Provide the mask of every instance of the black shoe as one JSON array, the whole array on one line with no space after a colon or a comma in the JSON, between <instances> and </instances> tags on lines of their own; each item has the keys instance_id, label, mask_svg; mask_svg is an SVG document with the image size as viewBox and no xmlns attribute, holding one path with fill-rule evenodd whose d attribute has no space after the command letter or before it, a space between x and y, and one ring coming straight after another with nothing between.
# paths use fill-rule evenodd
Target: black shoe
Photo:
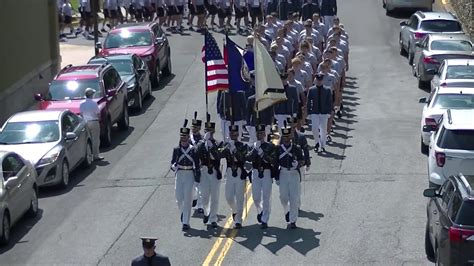
<instances>
[{"instance_id":1,"label":"black shoe","mask_svg":"<svg viewBox=\"0 0 474 266\"><path fill-rule=\"evenodd\" d=\"M327 142L332 142L332 137L328 135L327 138Z\"/></svg>"},{"instance_id":2,"label":"black shoe","mask_svg":"<svg viewBox=\"0 0 474 266\"><path fill-rule=\"evenodd\" d=\"M217 228L218 226L219 225L215 222L212 222L211 225L213 228Z\"/></svg>"},{"instance_id":3,"label":"black shoe","mask_svg":"<svg viewBox=\"0 0 474 266\"><path fill-rule=\"evenodd\" d=\"M106 33L107 32L103 27L100 31L104 33Z\"/></svg>"},{"instance_id":4,"label":"black shoe","mask_svg":"<svg viewBox=\"0 0 474 266\"><path fill-rule=\"evenodd\" d=\"M314 151L317 153L319 149L319 145L320 146L318 142L315 146Z\"/></svg>"},{"instance_id":5,"label":"black shoe","mask_svg":"<svg viewBox=\"0 0 474 266\"><path fill-rule=\"evenodd\" d=\"M341 112L344 108L344 107L342 103L341 102L340 108Z\"/></svg>"},{"instance_id":6,"label":"black shoe","mask_svg":"<svg viewBox=\"0 0 474 266\"><path fill-rule=\"evenodd\" d=\"M289 228L292 229L296 229L297 228L296 223L293 222L292 224L291 222Z\"/></svg>"},{"instance_id":7,"label":"black shoe","mask_svg":"<svg viewBox=\"0 0 474 266\"><path fill-rule=\"evenodd\" d=\"M321 152L326 152L325 148L321 148Z\"/></svg>"},{"instance_id":8,"label":"black shoe","mask_svg":"<svg viewBox=\"0 0 474 266\"><path fill-rule=\"evenodd\" d=\"M100 161L104 160L104 157L100 156L98 156L94 158L94 161Z\"/></svg>"},{"instance_id":9,"label":"black shoe","mask_svg":"<svg viewBox=\"0 0 474 266\"><path fill-rule=\"evenodd\" d=\"M232 216L232 217L235 222L235 219L236 213L233 213Z\"/></svg>"},{"instance_id":10,"label":"black shoe","mask_svg":"<svg viewBox=\"0 0 474 266\"><path fill-rule=\"evenodd\" d=\"M340 110L338 112L337 110L337 115L338 119L341 119L342 118L342 114Z\"/></svg>"},{"instance_id":11,"label":"black shoe","mask_svg":"<svg viewBox=\"0 0 474 266\"><path fill-rule=\"evenodd\" d=\"M262 212L258 214L257 215L257 219L258 223L262 223L262 220L261 220L263 212Z\"/></svg>"},{"instance_id":12,"label":"black shoe","mask_svg":"<svg viewBox=\"0 0 474 266\"><path fill-rule=\"evenodd\" d=\"M186 231L190 229L190 226L186 224L183 224L182 227L182 231Z\"/></svg>"},{"instance_id":13,"label":"black shoe","mask_svg":"<svg viewBox=\"0 0 474 266\"><path fill-rule=\"evenodd\" d=\"M285 218L286 222L289 222L289 213L288 211L285 215Z\"/></svg>"},{"instance_id":14,"label":"black shoe","mask_svg":"<svg viewBox=\"0 0 474 266\"><path fill-rule=\"evenodd\" d=\"M236 229L241 229L242 227L242 225L240 223L236 223L234 227Z\"/></svg>"},{"instance_id":15,"label":"black shoe","mask_svg":"<svg viewBox=\"0 0 474 266\"><path fill-rule=\"evenodd\" d=\"M195 207L197 204L197 200L193 200L192 205L192 207Z\"/></svg>"},{"instance_id":16,"label":"black shoe","mask_svg":"<svg viewBox=\"0 0 474 266\"><path fill-rule=\"evenodd\" d=\"M262 223L261 225L261 229L267 229L268 227L267 223Z\"/></svg>"},{"instance_id":17,"label":"black shoe","mask_svg":"<svg viewBox=\"0 0 474 266\"><path fill-rule=\"evenodd\" d=\"M183 213L181 213L180 218L181 224L183 221Z\"/></svg>"},{"instance_id":18,"label":"black shoe","mask_svg":"<svg viewBox=\"0 0 474 266\"><path fill-rule=\"evenodd\" d=\"M194 31L194 29L191 25L189 28L190 31Z\"/></svg>"},{"instance_id":19,"label":"black shoe","mask_svg":"<svg viewBox=\"0 0 474 266\"><path fill-rule=\"evenodd\" d=\"M198 208L197 212L198 210L198 213L203 214L204 212L203 208Z\"/></svg>"},{"instance_id":20,"label":"black shoe","mask_svg":"<svg viewBox=\"0 0 474 266\"><path fill-rule=\"evenodd\" d=\"M209 216L206 216L206 214L203 218L203 223L206 224L207 224L209 220Z\"/></svg>"}]
</instances>

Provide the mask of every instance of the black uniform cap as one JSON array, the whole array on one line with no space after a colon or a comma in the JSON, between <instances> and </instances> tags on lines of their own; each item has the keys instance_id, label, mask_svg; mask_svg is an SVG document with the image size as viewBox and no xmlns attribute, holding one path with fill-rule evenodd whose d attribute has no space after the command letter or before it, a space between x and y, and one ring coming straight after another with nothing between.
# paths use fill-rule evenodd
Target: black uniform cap
<instances>
[{"instance_id":1,"label":"black uniform cap","mask_svg":"<svg viewBox=\"0 0 474 266\"><path fill-rule=\"evenodd\" d=\"M195 127L201 127L202 124L202 120L198 120L197 117L197 112L194 113L194 118L192 120L192 126Z\"/></svg>"},{"instance_id":2,"label":"black uniform cap","mask_svg":"<svg viewBox=\"0 0 474 266\"><path fill-rule=\"evenodd\" d=\"M282 136L286 136L287 137L291 135L291 128L283 128L282 131Z\"/></svg>"},{"instance_id":3,"label":"black uniform cap","mask_svg":"<svg viewBox=\"0 0 474 266\"><path fill-rule=\"evenodd\" d=\"M319 80L323 80L323 79L325 75L324 73L320 72L317 74L316 75L316 79Z\"/></svg>"},{"instance_id":4,"label":"black uniform cap","mask_svg":"<svg viewBox=\"0 0 474 266\"><path fill-rule=\"evenodd\" d=\"M181 136L185 136L190 134L190 129L188 128L187 127L188 120L186 118L185 120L182 128L180 128L180 134Z\"/></svg>"},{"instance_id":5,"label":"black uniform cap","mask_svg":"<svg viewBox=\"0 0 474 266\"><path fill-rule=\"evenodd\" d=\"M205 126L205 129L213 129L214 131L215 127L215 122L210 122L210 114L207 114Z\"/></svg>"},{"instance_id":6,"label":"black uniform cap","mask_svg":"<svg viewBox=\"0 0 474 266\"><path fill-rule=\"evenodd\" d=\"M141 237L142 242L142 246L146 248L151 248L155 246L155 242L157 241L157 238L153 237Z\"/></svg>"}]
</instances>

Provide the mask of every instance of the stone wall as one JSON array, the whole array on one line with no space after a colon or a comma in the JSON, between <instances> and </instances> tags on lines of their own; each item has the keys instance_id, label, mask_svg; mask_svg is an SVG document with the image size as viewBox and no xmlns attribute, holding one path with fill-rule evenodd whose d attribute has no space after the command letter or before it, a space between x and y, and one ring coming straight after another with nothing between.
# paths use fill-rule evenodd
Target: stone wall
<instances>
[{"instance_id":1,"label":"stone wall","mask_svg":"<svg viewBox=\"0 0 474 266\"><path fill-rule=\"evenodd\" d=\"M464 29L474 40L474 0L451 0L450 3L455 11L459 19L460 19L463 24Z\"/></svg>"}]
</instances>

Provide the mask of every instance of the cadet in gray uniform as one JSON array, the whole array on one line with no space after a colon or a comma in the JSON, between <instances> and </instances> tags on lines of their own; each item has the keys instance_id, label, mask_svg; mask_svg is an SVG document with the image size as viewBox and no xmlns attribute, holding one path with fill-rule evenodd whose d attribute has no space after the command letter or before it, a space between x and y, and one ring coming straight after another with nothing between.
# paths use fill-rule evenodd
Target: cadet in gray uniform
<instances>
[{"instance_id":1,"label":"cadet in gray uniform","mask_svg":"<svg viewBox=\"0 0 474 266\"><path fill-rule=\"evenodd\" d=\"M227 167L225 174L226 178L225 191L225 196L228 204L231 209L234 223L234 228L239 229L242 227L242 219L244 204L244 200L245 188L247 173L244 167L248 150L248 146L238 140L239 134L239 128L235 125L229 126L230 140L227 142L222 151L222 157L226 159Z\"/></svg>"},{"instance_id":2,"label":"cadet in gray uniform","mask_svg":"<svg viewBox=\"0 0 474 266\"><path fill-rule=\"evenodd\" d=\"M291 132L291 128L286 127L282 129L282 134L281 143L279 148L278 173L276 176L276 183L279 187L280 191L280 200L283 206L285 214L285 219L291 229L295 229L300 205L300 184L301 180L300 167L304 165L304 161L301 149L297 144L292 141Z\"/></svg>"},{"instance_id":3,"label":"cadet in gray uniform","mask_svg":"<svg viewBox=\"0 0 474 266\"><path fill-rule=\"evenodd\" d=\"M198 184L200 181L200 170L199 159L194 148L190 143L189 139L190 129L186 127L187 123L186 119L183 126L180 130L180 142L178 147L174 148L171 163L171 170L176 172L175 179L175 191L176 201L181 214L180 213L180 218L182 225L182 230L189 230L189 221L191 214L193 198L194 184Z\"/></svg>"},{"instance_id":4,"label":"cadet in gray uniform","mask_svg":"<svg viewBox=\"0 0 474 266\"><path fill-rule=\"evenodd\" d=\"M132 266L167 266L171 265L168 257L163 256L155 252L156 245L155 244L157 238L149 237L143 237L141 238L142 242L142 246L144 251L144 254L139 256L132 260L131 265Z\"/></svg>"}]
</instances>

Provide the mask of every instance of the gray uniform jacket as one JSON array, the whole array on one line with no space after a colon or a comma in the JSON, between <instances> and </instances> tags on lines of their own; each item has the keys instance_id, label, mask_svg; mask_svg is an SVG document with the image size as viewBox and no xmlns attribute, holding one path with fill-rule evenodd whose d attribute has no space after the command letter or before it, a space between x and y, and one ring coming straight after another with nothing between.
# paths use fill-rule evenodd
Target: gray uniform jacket
<instances>
[{"instance_id":1,"label":"gray uniform jacket","mask_svg":"<svg viewBox=\"0 0 474 266\"><path fill-rule=\"evenodd\" d=\"M290 115L298 113L299 107L299 95L298 90L295 86L289 85L285 85L285 91L287 99L286 101L281 102L274 105L275 114L281 114Z\"/></svg>"},{"instance_id":2,"label":"gray uniform jacket","mask_svg":"<svg viewBox=\"0 0 474 266\"><path fill-rule=\"evenodd\" d=\"M322 86L318 87L319 86L314 86L309 89L307 101L308 101L307 106L307 114L330 114L333 108L332 103L332 94L330 89L326 87Z\"/></svg>"},{"instance_id":3,"label":"gray uniform jacket","mask_svg":"<svg viewBox=\"0 0 474 266\"><path fill-rule=\"evenodd\" d=\"M150 257L146 257L142 255L136 258L131 262L131 266L167 266L171 265L168 257L162 256L158 254L153 255L155 256Z\"/></svg>"}]
</instances>

